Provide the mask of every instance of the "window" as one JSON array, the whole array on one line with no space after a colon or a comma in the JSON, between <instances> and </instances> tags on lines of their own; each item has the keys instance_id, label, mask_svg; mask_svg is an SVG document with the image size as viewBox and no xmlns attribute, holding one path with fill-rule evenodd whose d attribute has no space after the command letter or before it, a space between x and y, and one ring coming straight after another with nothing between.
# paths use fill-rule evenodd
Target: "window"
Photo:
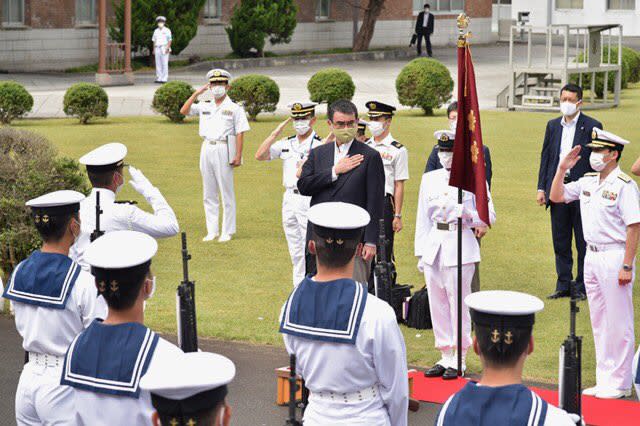
<instances>
[{"instance_id":1,"label":"window","mask_svg":"<svg viewBox=\"0 0 640 426\"><path fill-rule=\"evenodd\" d=\"M330 0L317 0L317 5L316 18L319 19L329 19L330 15L331 4Z\"/></svg>"},{"instance_id":2,"label":"window","mask_svg":"<svg viewBox=\"0 0 640 426\"><path fill-rule=\"evenodd\" d=\"M556 0L556 9L582 9L583 7L583 0Z\"/></svg>"},{"instance_id":3,"label":"window","mask_svg":"<svg viewBox=\"0 0 640 426\"><path fill-rule=\"evenodd\" d=\"M221 0L206 0L204 8L204 20L219 20L221 12Z\"/></svg>"},{"instance_id":4,"label":"window","mask_svg":"<svg viewBox=\"0 0 640 426\"><path fill-rule=\"evenodd\" d=\"M635 10L635 0L607 0L607 9L612 10Z\"/></svg>"},{"instance_id":5,"label":"window","mask_svg":"<svg viewBox=\"0 0 640 426\"><path fill-rule=\"evenodd\" d=\"M414 11L422 11L424 7L424 4L430 4L430 12L459 12L464 10L464 0L413 0L413 7Z\"/></svg>"},{"instance_id":6,"label":"window","mask_svg":"<svg viewBox=\"0 0 640 426\"><path fill-rule=\"evenodd\" d=\"M512 0L492 0L493 4L500 5L510 5L512 2Z\"/></svg>"},{"instance_id":7,"label":"window","mask_svg":"<svg viewBox=\"0 0 640 426\"><path fill-rule=\"evenodd\" d=\"M2 23L6 25L22 25L24 22L24 0L3 0L2 17Z\"/></svg>"},{"instance_id":8,"label":"window","mask_svg":"<svg viewBox=\"0 0 640 426\"><path fill-rule=\"evenodd\" d=\"M96 24L96 0L76 0L76 25L91 24Z\"/></svg>"}]
</instances>

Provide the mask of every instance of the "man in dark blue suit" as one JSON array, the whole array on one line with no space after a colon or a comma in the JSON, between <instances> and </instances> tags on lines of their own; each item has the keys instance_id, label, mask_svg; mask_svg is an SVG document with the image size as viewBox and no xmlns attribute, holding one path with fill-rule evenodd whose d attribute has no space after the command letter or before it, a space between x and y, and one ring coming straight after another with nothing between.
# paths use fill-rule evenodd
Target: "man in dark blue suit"
<instances>
[{"instance_id":1,"label":"man in dark blue suit","mask_svg":"<svg viewBox=\"0 0 640 426\"><path fill-rule=\"evenodd\" d=\"M428 56L432 58L432 48L430 38L434 30L434 15L430 13L430 4L424 4L424 11L420 12L417 16L415 27L415 32L417 39L417 55L421 57L422 49L422 40L424 37Z\"/></svg>"},{"instance_id":2,"label":"man in dark blue suit","mask_svg":"<svg viewBox=\"0 0 640 426\"><path fill-rule=\"evenodd\" d=\"M575 278L575 288L580 298L584 298L585 290L583 276L583 266L586 247L583 235L579 201L567 204L550 202L548 195L560 160L575 146L581 145L581 158L565 177L565 183L579 180L586 173L592 171L589 163L590 149L584 146L591 142L592 128L597 127L602 129L602 123L580 112L582 101L582 88L573 84L567 84L560 91L560 110L564 116L548 121L541 154L537 190L537 201L540 206L545 205L550 211L557 277L556 291L548 297L552 299L570 296L570 287L573 283L572 234L575 239L578 254L577 265L577 274Z\"/></svg>"},{"instance_id":3,"label":"man in dark blue suit","mask_svg":"<svg viewBox=\"0 0 640 426\"><path fill-rule=\"evenodd\" d=\"M339 201L355 204L367 210L371 217L371 221L365 229L362 253L356 259L353 278L362 283L367 283L371 261L376 253L376 245L378 238L378 221L383 217L385 188L385 175L381 157L377 150L355 140L358 122L358 114L356 106L348 100L338 100L328 107L328 124L335 138L335 142L320 145L312 150L302 168L298 183L298 189L302 195L311 196L311 206L322 202ZM315 262L307 261L307 275L315 273Z\"/></svg>"}]
</instances>

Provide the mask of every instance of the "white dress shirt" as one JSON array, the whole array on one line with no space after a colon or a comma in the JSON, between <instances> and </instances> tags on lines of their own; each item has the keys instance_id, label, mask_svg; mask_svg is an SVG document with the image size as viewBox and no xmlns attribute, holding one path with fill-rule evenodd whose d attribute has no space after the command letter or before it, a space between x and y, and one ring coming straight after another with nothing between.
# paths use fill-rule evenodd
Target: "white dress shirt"
<instances>
[{"instance_id":1,"label":"white dress shirt","mask_svg":"<svg viewBox=\"0 0 640 426\"><path fill-rule=\"evenodd\" d=\"M283 160L283 185L288 189L297 189L297 183L298 179L297 174L298 169L302 163L307 159L311 150L321 144L321 140L314 131L312 131L303 141L297 136L293 136L276 141L269 149L270 160L278 158Z\"/></svg>"},{"instance_id":2,"label":"white dress shirt","mask_svg":"<svg viewBox=\"0 0 640 426\"><path fill-rule=\"evenodd\" d=\"M335 181L339 178L335 170L335 165L342 159L346 157L349 151L352 144L353 144L353 140L349 142L339 145L336 143L334 143L334 166L332 169L332 180Z\"/></svg>"},{"instance_id":3,"label":"white dress shirt","mask_svg":"<svg viewBox=\"0 0 640 426\"><path fill-rule=\"evenodd\" d=\"M152 38L155 47L162 47L167 46L172 39L172 34L169 28L165 27L161 28L155 28Z\"/></svg>"},{"instance_id":4,"label":"white dress shirt","mask_svg":"<svg viewBox=\"0 0 640 426\"><path fill-rule=\"evenodd\" d=\"M199 115L199 134L201 137L211 141L226 141L228 136L236 136L241 133L249 131L250 127L244 110L241 106L235 103L227 96L218 106L214 101L204 101L192 104L190 111L190 115Z\"/></svg>"},{"instance_id":5,"label":"white dress shirt","mask_svg":"<svg viewBox=\"0 0 640 426\"><path fill-rule=\"evenodd\" d=\"M384 139L377 143L372 137L365 143L380 153L382 160L385 173L385 190L386 194L395 195L395 182L409 180L408 153L407 148L397 143L390 133Z\"/></svg>"},{"instance_id":6,"label":"white dress shirt","mask_svg":"<svg viewBox=\"0 0 640 426\"><path fill-rule=\"evenodd\" d=\"M580 111L578 113L571 122L567 123L566 120L566 116L561 119L562 132L560 149L559 154L559 162L572 150L578 118L580 117Z\"/></svg>"}]
</instances>

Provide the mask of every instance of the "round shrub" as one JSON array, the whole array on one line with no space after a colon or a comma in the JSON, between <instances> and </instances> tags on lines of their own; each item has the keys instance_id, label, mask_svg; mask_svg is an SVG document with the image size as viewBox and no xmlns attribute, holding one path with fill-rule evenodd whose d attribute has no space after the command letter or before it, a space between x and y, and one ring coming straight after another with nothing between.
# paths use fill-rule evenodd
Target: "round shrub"
<instances>
[{"instance_id":1,"label":"round shrub","mask_svg":"<svg viewBox=\"0 0 640 426\"><path fill-rule=\"evenodd\" d=\"M627 47L623 47L623 59L626 55L629 65L629 71L628 82L635 83L640 82L640 53L632 48Z\"/></svg>"},{"instance_id":2,"label":"round shrub","mask_svg":"<svg viewBox=\"0 0 640 426\"><path fill-rule=\"evenodd\" d=\"M18 118L31 111L34 102L33 98L25 88L17 82L11 81L0 82L0 123L5 124L9 124L13 119Z\"/></svg>"},{"instance_id":3,"label":"round shrub","mask_svg":"<svg viewBox=\"0 0 640 426\"><path fill-rule=\"evenodd\" d=\"M101 87L96 84L88 83L78 83L71 86L65 93L63 104L65 115L78 117L81 124L87 124L89 120L95 117L107 117L108 97L105 91Z\"/></svg>"},{"instance_id":4,"label":"round shrub","mask_svg":"<svg viewBox=\"0 0 640 426\"><path fill-rule=\"evenodd\" d=\"M449 70L441 63L435 59L427 58L417 58L408 63L401 71L396 80L396 88L399 100L402 105L413 107L419 107L423 109L426 115L432 115L434 109L440 107L450 99L454 85Z\"/></svg>"},{"instance_id":5,"label":"round shrub","mask_svg":"<svg viewBox=\"0 0 640 426\"><path fill-rule=\"evenodd\" d=\"M182 81L172 81L162 85L161 87L156 90L152 103L153 110L168 117L173 122L182 122L186 116L180 113L180 109L189 97L193 94L194 90L190 84Z\"/></svg>"},{"instance_id":6,"label":"round shrub","mask_svg":"<svg viewBox=\"0 0 640 426\"><path fill-rule=\"evenodd\" d=\"M321 103L325 102L329 105L335 101L341 99L351 100L355 92L355 85L350 75L344 70L337 68L326 68L315 73L308 82L307 87L312 102Z\"/></svg>"},{"instance_id":7,"label":"round shrub","mask_svg":"<svg viewBox=\"0 0 640 426\"><path fill-rule=\"evenodd\" d=\"M253 74L249 74L240 77L232 81L228 94L233 101L242 105L247 113L250 120L255 121L257 116L261 112L274 112L280 97L279 88L275 81L265 75Z\"/></svg>"}]
</instances>

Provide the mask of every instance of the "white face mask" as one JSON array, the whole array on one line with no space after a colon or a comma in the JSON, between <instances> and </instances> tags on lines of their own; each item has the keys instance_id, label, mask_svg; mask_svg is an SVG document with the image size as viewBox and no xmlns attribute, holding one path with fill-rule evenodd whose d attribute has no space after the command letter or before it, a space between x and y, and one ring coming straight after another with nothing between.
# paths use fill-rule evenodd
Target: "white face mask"
<instances>
[{"instance_id":1,"label":"white face mask","mask_svg":"<svg viewBox=\"0 0 640 426\"><path fill-rule=\"evenodd\" d=\"M449 151L439 151L438 153L438 157L440 162L444 168L448 170L451 169L453 156L453 152Z\"/></svg>"},{"instance_id":2,"label":"white face mask","mask_svg":"<svg viewBox=\"0 0 640 426\"><path fill-rule=\"evenodd\" d=\"M212 95L213 93L214 98L218 99L223 97L226 93L226 87L224 86L216 85L211 88Z\"/></svg>"},{"instance_id":3,"label":"white face mask","mask_svg":"<svg viewBox=\"0 0 640 426\"><path fill-rule=\"evenodd\" d=\"M147 295L146 300L147 300L151 299L154 295L156 290L156 278L154 275L152 278L152 287L150 293Z\"/></svg>"},{"instance_id":4,"label":"white face mask","mask_svg":"<svg viewBox=\"0 0 640 426\"><path fill-rule=\"evenodd\" d=\"M560 110L564 117L565 116L570 116L576 113L578 109L577 105L571 102L566 101L560 103Z\"/></svg>"},{"instance_id":5,"label":"white face mask","mask_svg":"<svg viewBox=\"0 0 640 426\"><path fill-rule=\"evenodd\" d=\"M383 122L374 121L370 121L367 126L368 126L371 132L374 137L380 136L384 131L385 130Z\"/></svg>"},{"instance_id":6,"label":"white face mask","mask_svg":"<svg viewBox=\"0 0 640 426\"><path fill-rule=\"evenodd\" d=\"M609 161L604 161L604 158L605 154L601 152L592 152L589 159L590 161L590 165L592 169L599 172L603 170L606 166L608 162Z\"/></svg>"},{"instance_id":7,"label":"white face mask","mask_svg":"<svg viewBox=\"0 0 640 426\"><path fill-rule=\"evenodd\" d=\"M293 125L295 132L299 135L303 135L307 133L311 130L310 121L311 120L294 120Z\"/></svg>"},{"instance_id":8,"label":"white face mask","mask_svg":"<svg viewBox=\"0 0 640 426\"><path fill-rule=\"evenodd\" d=\"M123 175L121 173L120 175L122 178L122 183L116 187L115 192L116 195L121 191L124 186L125 182L125 179Z\"/></svg>"},{"instance_id":9,"label":"white face mask","mask_svg":"<svg viewBox=\"0 0 640 426\"><path fill-rule=\"evenodd\" d=\"M160 29L164 28L165 24L163 22L159 22L157 25L159 29L160 27Z\"/></svg>"},{"instance_id":10,"label":"white face mask","mask_svg":"<svg viewBox=\"0 0 640 426\"><path fill-rule=\"evenodd\" d=\"M77 242L80 236L81 231L76 235L71 228L71 232L74 237L74 241L72 245L75 245ZM78 223L78 228L81 229L80 221L79 223L76 219L72 219L77 223Z\"/></svg>"},{"instance_id":11,"label":"white face mask","mask_svg":"<svg viewBox=\"0 0 640 426\"><path fill-rule=\"evenodd\" d=\"M455 133L457 126L457 120L450 120L449 122L450 130L454 132Z\"/></svg>"}]
</instances>

